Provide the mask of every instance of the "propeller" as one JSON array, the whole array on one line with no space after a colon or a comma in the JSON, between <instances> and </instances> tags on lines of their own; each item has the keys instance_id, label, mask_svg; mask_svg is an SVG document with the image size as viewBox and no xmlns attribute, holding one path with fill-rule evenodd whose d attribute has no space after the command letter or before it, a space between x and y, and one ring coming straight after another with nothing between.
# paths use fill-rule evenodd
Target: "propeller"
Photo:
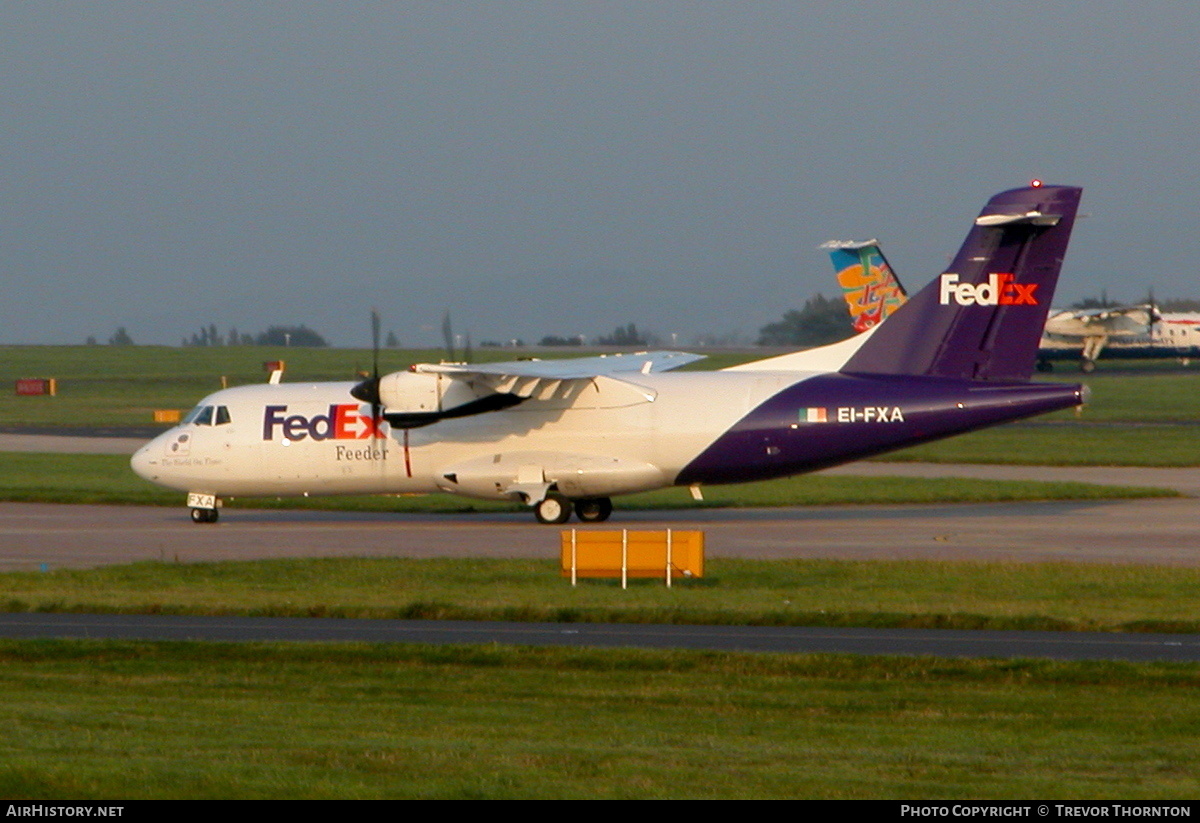
<instances>
[{"instance_id":1,"label":"propeller","mask_svg":"<svg viewBox=\"0 0 1200 823\"><path fill-rule=\"evenodd\" d=\"M378 311L373 309L371 313L372 347L372 371L371 376L354 386L350 391L351 396L363 403L371 403L373 419L378 420L380 413L381 401L379 392L380 380L379 362L380 334L381 321Z\"/></svg>"},{"instance_id":2,"label":"propeller","mask_svg":"<svg viewBox=\"0 0 1200 823\"><path fill-rule=\"evenodd\" d=\"M447 355L448 362L456 362L454 342L454 337L451 325L450 313L446 309L442 324L442 333Z\"/></svg>"}]
</instances>

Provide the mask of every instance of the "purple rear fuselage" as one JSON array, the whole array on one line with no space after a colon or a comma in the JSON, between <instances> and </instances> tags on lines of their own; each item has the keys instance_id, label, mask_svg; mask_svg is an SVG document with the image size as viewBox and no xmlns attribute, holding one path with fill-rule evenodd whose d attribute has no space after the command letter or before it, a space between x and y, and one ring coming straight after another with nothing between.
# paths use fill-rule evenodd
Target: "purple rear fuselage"
<instances>
[{"instance_id":1,"label":"purple rear fuselage","mask_svg":"<svg viewBox=\"0 0 1200 823\"><path fill-rule=\"evenodd\" d=\"M731 483L785 476L809 471L956 434L1082 404L1085 389L1078 385L967 381L935 377L833 374L806 378L775 395L753 410L691 462L676 479L677 484L708 483Z\"/></svg>"}]
</instances>

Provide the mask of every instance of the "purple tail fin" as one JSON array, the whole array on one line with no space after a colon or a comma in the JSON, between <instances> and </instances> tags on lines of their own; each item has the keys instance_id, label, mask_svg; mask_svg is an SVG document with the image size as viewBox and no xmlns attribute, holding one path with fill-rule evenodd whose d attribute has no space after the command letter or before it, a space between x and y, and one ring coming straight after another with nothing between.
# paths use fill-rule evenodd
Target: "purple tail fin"
<instances>
[{"instance_id":1,"label":"purple tail fin","mask_svg":"<svg viewBox=\"0 0 1200 823\"><path fill-rule=\"evenodd\" d=\"M840 371L846 373L937 376L973 380L1027 380L1032 373L1041 336L1078 207L1081 188L1037 185L1003 192L993 197L981 212L950 268L899 308L849 360Z\"/></svg>"}]
</instances>

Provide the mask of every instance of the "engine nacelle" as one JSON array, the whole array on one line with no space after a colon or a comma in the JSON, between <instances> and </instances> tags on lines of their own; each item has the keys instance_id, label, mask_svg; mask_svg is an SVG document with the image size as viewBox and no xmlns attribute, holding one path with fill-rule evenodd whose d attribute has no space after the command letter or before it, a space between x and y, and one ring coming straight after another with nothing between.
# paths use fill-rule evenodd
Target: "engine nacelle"
<instances>
[{"instance_id":1,"label":"engine nacelle","mask_svg":"<svg viewBox=\"0 0 1200 823\"><path fill-rule=\"evenodd\" d=\"M379 382L379 399L386 413L409 414L438 414L448 412L493 393L488 387L481 387L477 390L471 382L439 374L403 371L384 375Z\"/></svg>"}]
</instances>

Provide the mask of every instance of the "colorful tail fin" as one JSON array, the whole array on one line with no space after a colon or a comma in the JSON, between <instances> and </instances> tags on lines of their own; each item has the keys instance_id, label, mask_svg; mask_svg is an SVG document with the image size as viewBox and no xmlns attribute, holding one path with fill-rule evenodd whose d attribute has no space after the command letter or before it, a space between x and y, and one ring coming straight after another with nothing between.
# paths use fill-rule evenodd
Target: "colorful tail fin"
<instances>
[{"instance_id":1,"label":"colorful tail fin","mask_svg":"<svg viewBox=\"0 0 1200 823\"><path fill-rule=\"evenodd\" d=\"M822 244L821 248L828 250L856 332L862 332L877 325L907 301L906 292L883 255L876 239L863 242L850 242L832 241Z\"/></svg>"},{"instance_id":2,"label":"colorful tail fin","mask_svg":"<svg viewBox=\"0 0 1200 823\"><path fill-rule=\"evenodd\" d=\"M868 339L840 370L845 373L935 376L976 380L1027 380L1033 372L1038 346L1082 194L1078 187L1034 185L997 194L984 208L948 270L916 294Z\"/></svg>"}]
</instances>

